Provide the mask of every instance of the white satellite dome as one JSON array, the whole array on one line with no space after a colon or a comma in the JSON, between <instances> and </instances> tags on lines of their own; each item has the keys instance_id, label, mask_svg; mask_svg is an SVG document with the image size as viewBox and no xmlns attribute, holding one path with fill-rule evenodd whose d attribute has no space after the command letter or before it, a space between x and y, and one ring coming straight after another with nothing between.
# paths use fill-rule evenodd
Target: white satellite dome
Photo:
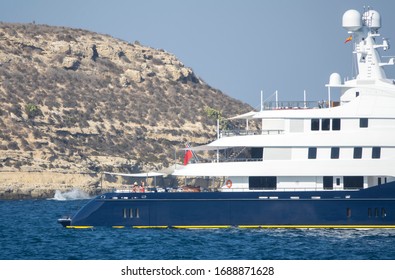
<instances>
[{"instance_id":1,"label":"white satellite dome","mask_svg":"<svg viewBox=\"0 0 395 280\"><path fill-rule=\"evenodd\" d=\"M329 81L329 85L332 86L337 86L342 84L341 77L339 73L332 73L330 76Z\"/></svg>"},{"instance_id":2,"label":"white satellite dome","mask_svg":"<svg viewBox=\"0 0 395 280\"><path fill-rule=\"evenodd\" d=\"M381 26L381 18L380 13L374 10L367 10L363 15L363 22L365 26L375 29L379 29Z\"/></svg>"},{"instance_id":3,"label":"white satellite dome","mask_svg":"<svg viewBox=\"0 0 395 280\"><path fill-rule=\"evenodd\" d=\"M342 26L349 31L353 31L351 32L358 31L362 26L362 18L360 12L359 12L356 10L347 10L343 15L342 22Z\"/></svg>"}]
</instances>

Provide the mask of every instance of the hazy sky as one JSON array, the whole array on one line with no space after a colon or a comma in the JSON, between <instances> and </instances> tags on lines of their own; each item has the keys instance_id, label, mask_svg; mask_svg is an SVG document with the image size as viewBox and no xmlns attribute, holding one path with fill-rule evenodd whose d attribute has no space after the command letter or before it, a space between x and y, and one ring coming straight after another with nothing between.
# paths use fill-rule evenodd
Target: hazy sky
<instances>
[{"instance_id":1,"label":"hazy sky","mask_svg":"<svg viewBox=\"0 0 395 280\"><path fill-rule=\"evenodd\" d=\"M382 19L381 35L395 42L395 1L391 0L312 0L278 0L274 1L252 0L116 0L107 1L93 0L36 0L0 0L0 21L9 22L29 22L86 29L105 34L130 42L138 41L142 44L167 51L174 54L187 66L192 68L196 74L212 86L235 98L257 107L260 101L260 91L263 90L266 98L278 89L280 100L303 100L303 90L307 90L308 100L317 100L326 99L327 90L324 86L332 72L338 72L343 77L352 77L351 43L344 44L347 33L341 26L342 14L349 9L356 9L362 12L364 5L369 5L381 13ZM388 77L395 78L395 69L387 68ZM395 55L395 46L384 55Z\"/></svg>"}]
</instances>

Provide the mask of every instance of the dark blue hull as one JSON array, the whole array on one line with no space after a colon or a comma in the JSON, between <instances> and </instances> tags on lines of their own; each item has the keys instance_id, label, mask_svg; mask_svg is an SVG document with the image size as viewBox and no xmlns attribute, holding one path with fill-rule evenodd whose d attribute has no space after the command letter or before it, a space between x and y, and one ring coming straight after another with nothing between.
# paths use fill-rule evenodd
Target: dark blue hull
<instances>
[{"instance_id":1,"label":"dark blue hull","mask_svg":"<svg viewBox=\"0 0 395 280\"><path fill-rule=\"evenodd\" d=\"M276 191L264 192L213 192L191 193L107 193L93 199L70 219L62 224L71 227L107 226L122 227L226 227L230 226L247 227L395 227L395 182L360 190L336 191L322 191L280 192Z\"/></svg>"}]
</instances>

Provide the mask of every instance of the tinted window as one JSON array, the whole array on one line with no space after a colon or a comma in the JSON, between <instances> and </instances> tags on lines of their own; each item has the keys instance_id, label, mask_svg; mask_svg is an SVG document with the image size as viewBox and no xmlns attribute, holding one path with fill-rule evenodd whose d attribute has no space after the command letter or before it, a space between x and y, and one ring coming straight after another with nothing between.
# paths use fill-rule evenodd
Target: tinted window
<instances>
[{"instance_id":1,"label":"tinted window","mask_svg":"<svg viewBox=\"0 0 395 280\"><path fill-rule=\"evenodd\" d=\"M277 183L277 177L273 176L252 176L250 177L249 178L249 189L252 190L272 190L276 189Z\"/></svg>"},{"instance_id":2,"label":"tinted window","mask_svg":"<svg viewBox=\"0 0 395 280\"><path fill-rule=\"evenodd\" d=\"M340 130L341 128L341 123L340 119L333 119L332 122L332 130Z\"/></svg>"},{"instance_id":3,"label":"tinted window","mask_svg":"<svg viewBox=\"0 0 395 280\"><path fill-rule=\"evenodd\" d=\"M322 130L330 130L330 119L322 119Z\"/></svg>"},{"instance_id":4,"label":"tinted window","mask_svg":"<svg viewBox=\"0 0 395 280\"><path fill-rule=\"evenodd\" d=\"M316 131L320 129L320 123L319 119L311 119L311 129L312 131Z\"/></svg>"},{"instance_id":5,"label":"tinted window","mask_svg":"<svg viewBox=\"0 0 395 280\"><path fill-rule=\"evenodd\" d=\"M344 176L343 181L344 185L344 189L358 189L363 188L363 178L364 180L363 176Z\"/></svg>"},{"instance_id":6,"label":"tinted window","mask_svg":"<svg viewBox=\"0 0 395 280\"><path fill-rule=\"evenodd\" d=\"M324 176L323 179L323 185L324 189L333 189L333 176Z\"/></svg>"},{"instance_id":7,"label":"tinted window","mask_svg":"<svg viewBox=\"0 0 395 280\"><path fill-rule=\"evenodd\" d=\"M362 147L355 147L354 149L353 158L356 159L361 159L362 157Z\"/></svg>"},{"instance_id":8,"label":"tinted window","mask_svg":"<svg viewBox=\"0 0 395 280\"><path fill-rule=\"evenodd\" d=\"M368 126L368 118L361 118L360 121L360 127L363 128L367 128Z\"/></svg>"},{"instance_id":9,"label":"tinted window","mask_svg":"<svg viewBox=\"0 0 395 280\"><path fill-rule=\"evenodd\" d=\"M259 148L258 147L254 148L251 148L251 158L254 159L262 159L263 155L263 148Z\"/></svg>"},{"instance_id":10,"label":"tinted window","mask_svg":"<svg viewBox=\"0 0 395 280\"><path fill-rule=\"evenodd\" d=\"M316 147L312 147L308 149L308 159L316 159L317 153L317 149Z\"/></svg>"},{"instance_id":11,"label":"tinted window","mask_svg":"<svg viewBox=\"0 0 395 280\"><path fill-rule=\"evenodd\" d=\"M332 147L331 150L331 159L338 159L339 157L339 147Z\"/></svg>"},{"instance_id":12,"label":"tinted window","mask_svg":"<svg viewBox=\"0 0 395 280\"><path fill-rule=\"evenodd\" d=\"M381 148L379 147L373 147L372 150L372 158L375 159L379 159L381 156Z\"/></svg>"}]
</instances>

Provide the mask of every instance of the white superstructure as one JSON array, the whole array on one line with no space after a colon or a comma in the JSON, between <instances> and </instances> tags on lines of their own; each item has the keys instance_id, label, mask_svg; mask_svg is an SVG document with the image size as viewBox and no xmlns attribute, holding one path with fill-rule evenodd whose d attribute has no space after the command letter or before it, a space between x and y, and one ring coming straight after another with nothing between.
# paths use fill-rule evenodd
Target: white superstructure
<instances>
[{"instance_id":1,"label":"white superstructure","mask_svg":"<svg viewBox=\"0 0 395 280\"><path fill-rule=\"evenodd\" d=\"M343 26L349 33L348 42L354 45L353 52L356 64L357 72L355 79L343 82L339 74L334 73L329 77L328 90L328 100L315 108L297 107L279 107L277 103L275 108L252 112L237 117L233 119L257 120L261 127L259 131L249 129L247 125L245 130L231 131L219 131L219 139L207 145L191 148L195 151L219 151L210 162L189 164L174 171L173 176L206 176L225 177L223 191L292 190L338 190L366 188L395 180L395 81L387 78L383 67L394 64L394 57L385 62L381 61L380 51L389 50L389 40L381 38L378 31L381 26L381 17L377 11L368 10L361 14L355 10L349 10L343 16ZM331 94L335 89L341 93L340 101L331 101ZM231 158L238 152L249 158Z\"/></svg>"}]
</instances>

